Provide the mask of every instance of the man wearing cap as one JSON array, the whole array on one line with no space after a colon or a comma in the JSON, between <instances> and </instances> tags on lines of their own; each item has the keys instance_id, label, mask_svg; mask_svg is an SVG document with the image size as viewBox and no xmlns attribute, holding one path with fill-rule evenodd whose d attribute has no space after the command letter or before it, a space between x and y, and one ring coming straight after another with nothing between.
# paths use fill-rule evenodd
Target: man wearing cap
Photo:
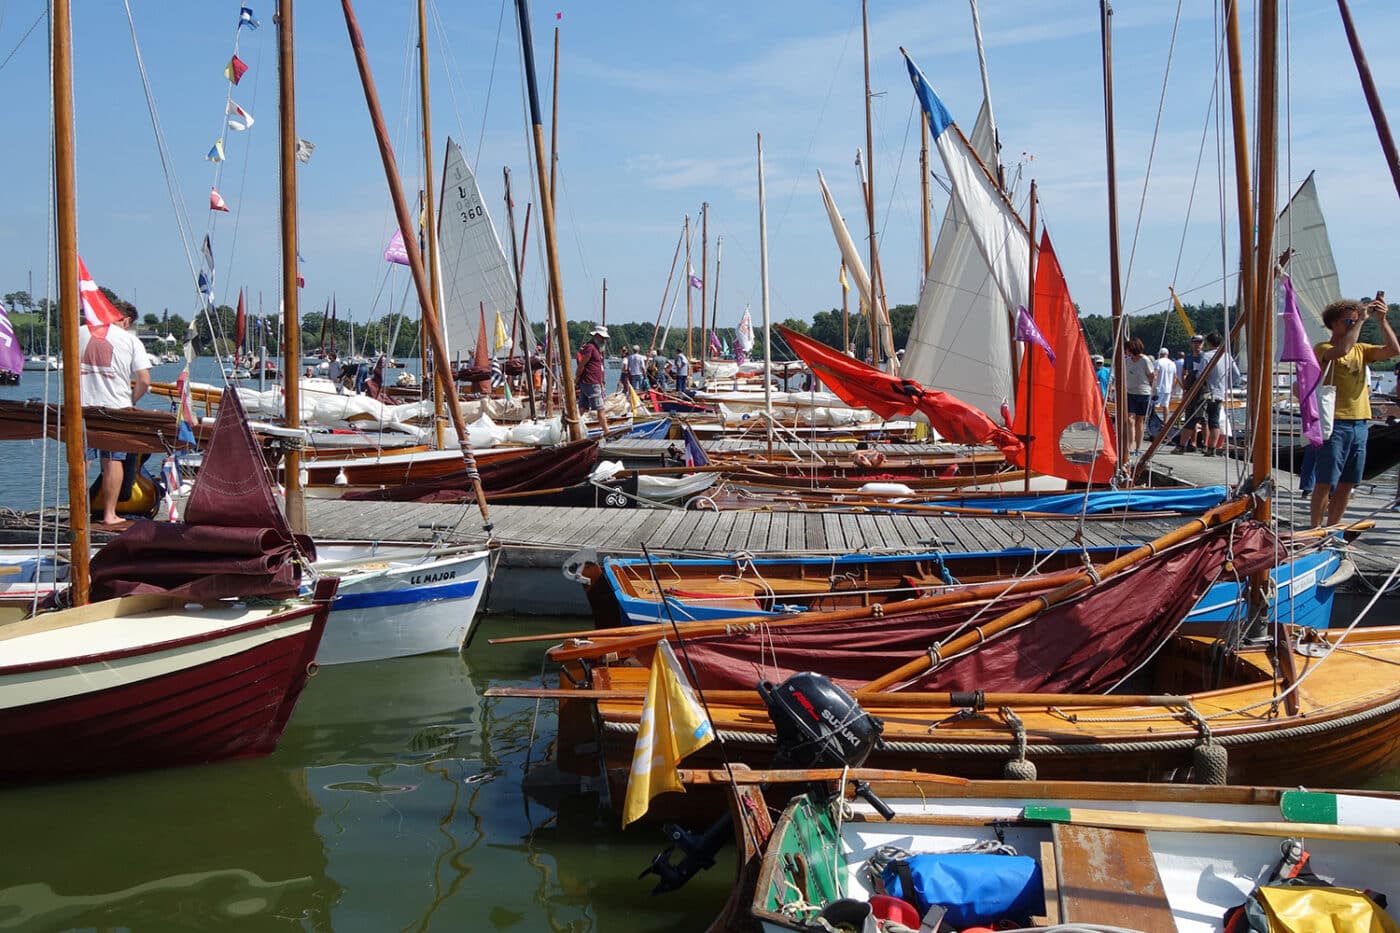
<instances>
[{"instance_id":1,"label":"man wearing cap","mask_svg":"<svg viewBox=\"0 0 1400 933\"><path fill-rule=\"evenodd\" d=\"M1095 375L1103 398L1107 399L1108 388L1111 374L1103 356L1099 354L1094 354L1091 358L1093 364L1095 368Z\"/></svg>"},{"instance_id":2,"label":"man wearing cap","mask_svg":"<svg viewBox=\"0 0 1400 933\"><path fill-rule=\"evenodd\" d=\"M624 369L629 383L634 390L641 391L648 389L646 374L646 358L641 354L639 345L633 345L631 353L627 356Z\"/></svg>"},{"instance_id":3,"label":"man wearing cap","mask_svg":"<svg viewBox=\"0 0 1400 933\"><path fill-rule=\"evenodd\" d=\"M690 373L690 361L682 349L678 347L673 363L676 394L682 394L686 392Z\"/></svg>"},{"instance_id":4,"label":"man wearing cap","mask_svg":"<svg viewBox=\"0 0 1400 933\"><path fill-rule=\"evenodd\" d=\"M1154 437L1170 412L1172 396L1179 379L1175 363L1170 357L1170 351L1164 347L1159 349L1154 378L1153 393L1153 408L1148 424L1149 435Z\"/></svg>"},{"instance_id":5,"label":"man wearing cap","mask_svg":"<svg viewBox=\"0 0 1400 933\"><path fill-rule=\"evenodd\" d=\"M609 429L604 406L605 376L602 350L609 336L608 330L602 326L596 326L590 331L589 338L577 353L577 368L575 378L581 412L596 411L600 430L606 435Z\"/></svg>"},{"instance_id":6,"label":"man wearing cap","mask_svg":"<svg viewBox=\"0 0 1400 933\"><path fill-rule=\"evenodd\" d=\"M86 325L79 329L80 397L83 405L117 409L132 408L150 387L150 361L143 344L127 330L136 322L137 310L133 305L118 304L125 317L93 334ZM100 461L103 516L99 524L113 525L122 522L116 511L125 478L128 459L135 470L137 454L90 449L88 458Z\"/></svg>"},{"instance_id":7,"label":"man wearing cap","mask_svg":"<svg viewBox=\"0 0 1400 933\"><path fill-rule=\"evenodd\" d=\"M1193 452L1197 447L1198 428L1205 430L1204 397L1199 392L1182 420L1176 446L1176 453ZM1204 336L1198 334L1191 337L1191 348L1183 363L1183 368L1180 376L1184 392L1189 392L1202 375L1208 360L1203 351ZM1201 437L1202 443L1206 439Z\"/></svg>"}]
</instances>

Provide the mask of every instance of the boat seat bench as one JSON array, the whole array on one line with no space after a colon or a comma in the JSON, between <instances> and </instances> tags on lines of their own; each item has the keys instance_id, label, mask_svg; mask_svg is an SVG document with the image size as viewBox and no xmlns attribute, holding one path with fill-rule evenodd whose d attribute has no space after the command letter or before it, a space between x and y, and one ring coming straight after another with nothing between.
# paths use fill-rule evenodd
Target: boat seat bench
<instances>
[{"instance_id":1,"label":"boat seat bench","mask_svg":"<svg viewBox=\"0 0 1400 933\"><path fill-rule=\"evenodd\" d=\"M1141 830L1113 829L1062 824L1052 826L1060 923L1089 922L1113 925L1128 925L1145 933L1174 933L1177 929L1145 832ZM1128 916L1132 923L1120 924Z\"/></svg>"}]
</instances>

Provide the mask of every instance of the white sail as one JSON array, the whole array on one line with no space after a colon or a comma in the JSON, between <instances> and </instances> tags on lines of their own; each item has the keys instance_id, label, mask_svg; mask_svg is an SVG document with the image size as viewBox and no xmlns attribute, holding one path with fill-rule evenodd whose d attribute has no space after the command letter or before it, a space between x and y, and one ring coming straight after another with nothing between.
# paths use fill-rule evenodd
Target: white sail
<instances>
[{"instance_id":1,"label":"white sail","mask_svg":"<svg viewBox=\"0 0 1400 933\"><path fill-rule=\"evenodd\" d=\"M876 318L881 328L882 345L887 358L894 357L894 351L887 309L873 300L870 278L859 253L819 169L818 178L824 202L837 244L865 309L876 308Z\"/></svg>"},{"instance_id":2,"label":"white sail","mask_svg":"<svg viewBox=\"0 0 1400 933\"><path fill-rule=\"evenodd\" d=\"M1321 314L1325 306L1342 297L1338 276L1313 176L1311 172L1278 217L1273 246L1276 260L1291 248L1292 252L1283 268L1289 274L1309 337L1314 343L1330 339L1329 332L1322 324ZM1276 326L1275 347L1280 345L1283 332Z\"/></svg>"},{"instance_id":3,"label":"white sail","mask_svg":"<svg viewBox=\"0 0 1400 933\"><path fill-rule=\"evenodd\" d=\"M980 157L992 156L994 148L988 111L984 102L969 142L952 126L943 135L956 135L957 146L950 146L955 159L944 158L954 189L943 219L912 326L901 373L930 388L947 391L999 421L1002 402L1013 398L1015 389L1011 335L1011 313L1025 301L1029 276L1029 238L1020 222L994 189L994 182L975 160L958 157L957 150L969 147Z\"/></svg>"},{"instance_id":4,"label":"white sail","mask_svg":"<svg viewBox=\"0 0 1400 933\"><path fill-rule=\"evenodd\" d=\"M488 328L492 326L498 311L504 321L511 321L515 312L515 280L475 178L458 145L450 137L447 142L439 223L439 242L443 304L442 315L449 351L468 356L475 350L483 306Z\"/></svg>"}]
</instances>

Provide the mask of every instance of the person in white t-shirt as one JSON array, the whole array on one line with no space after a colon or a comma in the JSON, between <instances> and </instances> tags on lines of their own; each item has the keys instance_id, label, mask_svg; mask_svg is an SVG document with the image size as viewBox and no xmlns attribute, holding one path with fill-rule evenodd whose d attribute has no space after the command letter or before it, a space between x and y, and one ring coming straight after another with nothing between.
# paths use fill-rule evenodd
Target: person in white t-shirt
<instances>
[{"instance_id":1,"label":"person in white t-shirt","mask_svg":"<svg viewBox=\"0 0 1400 933\"><path fill-rule=\"evenodd\" d=\"M79 330L80 382L81 400L84 407L132 408L150 387L150 361L144 346L129 330L136 318L136 309L129 304L122 306L125 317L106 328L101 336L93 335L86 325ZM126 460L137 455L120 452L93 450L89 455L100 460L104 514L99 524L112 525L122 522L116 511L123 483Z\"/></svg>"}]
</instances>

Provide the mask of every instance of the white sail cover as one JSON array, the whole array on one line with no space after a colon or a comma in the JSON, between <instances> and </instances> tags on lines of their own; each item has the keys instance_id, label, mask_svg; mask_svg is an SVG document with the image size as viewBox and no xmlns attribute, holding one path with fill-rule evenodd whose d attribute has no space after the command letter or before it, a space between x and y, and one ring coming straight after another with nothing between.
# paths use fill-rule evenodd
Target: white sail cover
<instances>
[{"instance_id":1,"label":"white sail cover","mask_svg":"<svg viewBox=\"0 0 1400 933\"><path fill-rule=\"evenodd\" d=\"M441 259L442 315L449 352L469 356L475 349L483 305L488 328L492 327L497 312L509 323L515 312L515 283L510 263L504 252L474 176L458 145L449 137L443 171L443 187L439 220L439 246Z\"/></svg>"},{"instance_id":2,"label":"white sail cover","mask_svg":"<svg viewBox=\"0 0 1400 933\"><path fill-rule=\"evenodd\" d=\"M902 374L928 387L949 392L999 421L1002 402L1014 396L1011 325L1016 308L1026 303L1029 278L1029 233L919 70L910 61L909 69L951 182L952 196L943 220L909 338ZM992 147L987 109L983 106L973 133L988 156Z\"/></svg>"},{"instance_id":3,"label":"white sail cover","mask_svg":"<svg viewBox=\"0 0 1400 933\"><path fill-rule=\"evenodd\" d=\"M1273 246L1276 260L1291 248L1292 253L1283 268L1290 276L1309 338L1314 343L1330 339L1330 332L1322 326L1321 313L1328 304L1342 298L1338 276L1313 176L1311 172L1278 217ZM1276 323L1275 346L1280 346L1282 338L1281 326Z\"/></svg>"}]
</instances>

